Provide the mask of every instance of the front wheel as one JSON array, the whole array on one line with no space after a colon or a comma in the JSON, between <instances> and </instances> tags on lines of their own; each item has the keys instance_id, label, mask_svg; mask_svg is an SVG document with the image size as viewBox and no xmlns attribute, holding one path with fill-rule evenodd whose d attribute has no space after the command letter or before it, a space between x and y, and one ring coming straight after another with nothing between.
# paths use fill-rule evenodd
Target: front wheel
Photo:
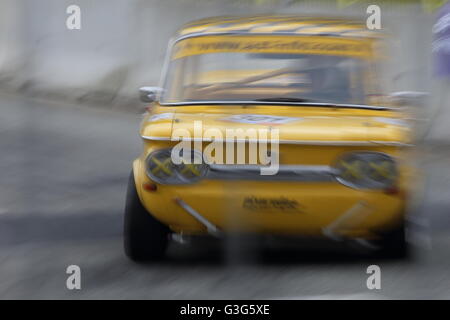
<instances>
[{"instance_id":1,"label":"front wheel","mask_svg":"<svg viewBox=\"0 0 450 320\"><path fill-rule=\"evenodd\" d=\"M164 225L153 217L142 205L137 192L133 172L131 172L129 179L126 199L126 203L124 215L124 246L125 254L131 259L138 262L152 261L160 259L165 255L168 243L169 229Z\"/></svg>"}]
</instances>

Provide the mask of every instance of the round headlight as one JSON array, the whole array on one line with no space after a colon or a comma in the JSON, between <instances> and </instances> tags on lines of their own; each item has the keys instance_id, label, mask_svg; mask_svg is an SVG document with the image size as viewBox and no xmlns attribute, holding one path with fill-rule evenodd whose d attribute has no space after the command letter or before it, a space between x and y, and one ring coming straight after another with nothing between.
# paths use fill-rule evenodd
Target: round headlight
<instances>
[{"instance_id":1,"label":"round headlight","mask_svg":"<svg viewBox=\"0 0 450 320\"><path fill-rule=\"evenodd\" d=\"M374 152L357 152L344 155L336 164L337 174L337 180L343 184L351 187L363 189L384 189L392 186L395 182L397 178L397 169L395 161L390 156L386 154Z\"/></svg>"},{"instance_id":2,"label":"round headlight","mask_svg":"<svg viewBox=\"0 0 450 320\"><path fill-rule=\"evenodd\" d=\"M184 182L188 183L192 183L201 180L207 174L209 167L205 162L204 164L202 153L197 151L189 150L190 154L185 157L183 156L181 160L181 164L177 166L177 171L180 177Z\"/></svg>"},{"instance_id":3,"label":"round headlight","mask_svg":"<svg viewBox=\"0 0 450 320\"><path fill-rule=\"evenodd\" d=\"M201 153L193 150L183 151L189 153L186 155L182 155L181 164L173 164L171 149L161 149L153 152L148 156L146 161L147 169L147 175L154 181L161 184L187 184L196 182L204 178L208 171L209 166L203 162L203 158Z\"/></svg>"},{"instance_id":4,"label":"round headlight","mask_svg":"<svg viewBox=\"0 0 450 320\"><path fill-rule=\"evenodd\" d=\"M147 174L153 181L164 184L179 183L176 168L171 159L171 153L169 149L162 150L158 150L153 152L148 156L146 161L147 167Z\"/></svg>"}]
</instances>

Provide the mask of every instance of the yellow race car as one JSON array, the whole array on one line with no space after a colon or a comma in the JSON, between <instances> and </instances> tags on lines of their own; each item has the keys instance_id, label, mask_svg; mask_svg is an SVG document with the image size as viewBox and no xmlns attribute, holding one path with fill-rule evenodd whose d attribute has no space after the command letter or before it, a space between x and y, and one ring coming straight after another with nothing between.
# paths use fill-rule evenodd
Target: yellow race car
<instances>
[{"instance_id":1,"label":"yellow race car","mask_svg":"<svg viewBox=\"0 0 450 320\"><path fill-rule=\"evenodd\" d=\"M183 26L170 43L160 87L144 87L140 89L141 99L150 103L140 129L144 151L133 163L128 188L125 212L124 239L125 252L132 260L141 261L158 259L164 256L169 240L192 236L208 235L221 238L231 234L251 234L292 237L319 237L342 241L356 241L373 249L396 254L405 253L405 212L413 178L407 155L413 143L412 130L404 115L381 94L379 65L383 57L383 35L369 31L361 22L330 18L306 18L295 16L258 16L203 19Z\"/></svg>"}]
</instances>

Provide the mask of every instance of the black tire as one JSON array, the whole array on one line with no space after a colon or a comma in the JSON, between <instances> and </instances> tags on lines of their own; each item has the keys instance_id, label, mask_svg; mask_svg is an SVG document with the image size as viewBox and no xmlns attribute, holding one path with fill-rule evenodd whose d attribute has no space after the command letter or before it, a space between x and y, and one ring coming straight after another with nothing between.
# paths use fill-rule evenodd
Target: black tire
<instances>
[{"instance_id":1,"label":"black tire","mask_svg":"<svg viewBox=\"0 0 450 320\"><path fill-rule=\"evenodd\" d=\"M409 253L409 249L408 244L406 240L405 230L405 226L402 225L397 228L383 235L381 240L377 241L376 245L380 247L379 253L380 253L382 257L395 258L406 258Z\"/></svg>"},{"instance_id":2,"label":"black tire","mask_svg":"<svg viewBox=\"0 0 450 320\"><path fill-rule=\"evenodd\" d=\"M132 260L138 262L143 262L159 260L163 257L166 251L168 243L169 229L155 218L145 209L141 203L137 193L133 172L131 172L128 185L124 217L124 246L125 254Z\"/></svg>"}]
</instances>

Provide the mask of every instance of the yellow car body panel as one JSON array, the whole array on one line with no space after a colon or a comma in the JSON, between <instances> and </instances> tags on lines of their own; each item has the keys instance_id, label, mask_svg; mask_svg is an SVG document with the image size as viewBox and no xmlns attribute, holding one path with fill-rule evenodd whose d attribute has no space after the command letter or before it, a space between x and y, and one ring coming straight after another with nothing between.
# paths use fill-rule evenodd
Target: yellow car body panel
<instances>
[{"instance_id":1,"label":"yellow car body panel","mask_svg":"<svg viewBox=\"0 0 450 320\"><path fill-rule=\"evenodd\" d=\"M408 162L412 142L412 128L401 113L390 109L350 108L322 106L290 106L274 104L202 104L178 105L162 104L155 102L142 122L140 133L143 139L143 153L133 162L133 171L139 198L148 212L176 232L186 234L207 234L207 228L180 206L177 200L181 199L219 229L225 231L239 231L289 235L325 236L328 230L338 225L340 235L354 237L375 238L378 233L394 228L402 223L407 205L408 194L414 182L414 169ZM310 181L281 181L225 179L205 180L185 185L168 185L156 183L149 178L146 171L146 159L152 151L174 147L179 142L174 140L173 134L179 128L194 135L196 121L201 123L202 134L212 127L224 133L229 128L278 129L280 142L279 149L280 165L334 166L342 155L357 151L378 152L390 155L397 163L398 175L394 193L389 190L368 190L351 187L335 181L316 182ZM369 51L345 52L350 56L356 55L372 61L378 59L373 44L379 36L369 38L364 36L369 32L363 27L333 19L309 19L294 22L290 17L275 17L249 19L231 18L207 19L187 26L179 32L178 37L203 34L195 40L204 43L213 42L222 37L216 33L239 30L239 41L268 39L271 35L265 33L292 30L291 35L282 35L294 39L302 32L301 38L316 42L337 41L334 34L330 39L325 36L317 37L320 32L344 34L346 43L366 45ZM292 121L278 125L243 123L226 121L231 115L256 115L290 117ZM177 59L185 55L204 54L189 45L188 48L178 47L170 58ZM149 184L156 184L156 190L148 190L143 187ZM366 74L365 81L371 82L370 75ZM209 142L203 141L199 145L203 147ZM249 28L243 35L242 28ZM327 54L319 50L316 54ZM220 76L220 71L213 78Z\"/></svg>"}]
</instances>

